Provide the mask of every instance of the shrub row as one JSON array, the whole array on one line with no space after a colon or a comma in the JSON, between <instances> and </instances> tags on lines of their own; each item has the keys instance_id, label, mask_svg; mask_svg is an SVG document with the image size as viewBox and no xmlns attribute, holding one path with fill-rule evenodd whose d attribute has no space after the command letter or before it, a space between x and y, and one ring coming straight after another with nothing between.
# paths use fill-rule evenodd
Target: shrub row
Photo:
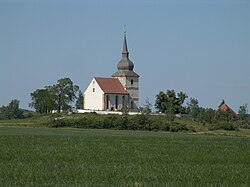
<instances>
[{"instance_id":1,"label":"shrub row","mask_svg":"<svg viewBox=\"0 0 250 187\"><path fill-rule=\"evenodd\" d=\"M224 122L219 122L215 124L209 126L208 130L221 130L219 129L223 130L227 130L232 131L238 130L238 125L237 123L222 121Z\"/></svg>"},{"instance_id":2,"label":"shrub row","mask_svg":"<svg viewBox=\"0 0 250 187\"><path fill-rule=\"evenodd\" d=\"M121 116L119 115L108 115L88 114L81 115L70 117L57 117L53 116L49 123L49 127L69 127L80 128L103 129L108 129L131 130L140 130L157 131L159 130L175 132L184 131L195 131L190 127L185 124L174 122L169 122L162 117L157 118L157 117L150 116L143 114L132 116L125 115Z\"/></svg>"}]
</instances>

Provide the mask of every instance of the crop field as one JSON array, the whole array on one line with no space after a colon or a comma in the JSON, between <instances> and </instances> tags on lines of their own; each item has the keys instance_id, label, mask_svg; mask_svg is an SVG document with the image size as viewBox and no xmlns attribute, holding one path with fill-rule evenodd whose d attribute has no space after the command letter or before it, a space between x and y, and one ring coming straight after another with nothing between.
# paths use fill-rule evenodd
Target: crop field
<instances>
[{"instance_id":1,"label":"crop field","mask_svg":"<svg viewBox=\"0 0 250 187\"><path fill-rule=\"evenodd\" d=\"M130 131L108 130L90 130L86 129L54 128L0 127L0 186L116 186L250 186L250 137L207 135L202 135L183 133Z\"/></svg>"}]
</instances>

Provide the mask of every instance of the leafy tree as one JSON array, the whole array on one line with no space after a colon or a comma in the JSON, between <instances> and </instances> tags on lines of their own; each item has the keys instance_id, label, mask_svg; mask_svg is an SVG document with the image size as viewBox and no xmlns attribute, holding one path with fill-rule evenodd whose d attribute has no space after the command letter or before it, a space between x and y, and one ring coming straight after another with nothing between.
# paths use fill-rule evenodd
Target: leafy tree
<instances>
[{"instance_id":1,"label":"leafy tree","mask_svg":"<svg viewBox=\"0 0 250 187\"><path fill-rule=\"evenodd\" d=\"M73 85L73 83L70 78L63 78L58 80L56 85L53 85L50 89L50 90L55 97L55 104L57 108L58 113L60 113L61 110L67 110L71 108L70 103L72 103L76 98L76 93L79 89L79 87L75 85Z\"/></svg>"},{"instance_id":2,"label":"leafy tree","mask_svg":"<svg viewBox=\"0 0 250 187\"><path fill-rule=\"evenodd\" d=\"M247 118L248 109L248 105L246 104L244 104L240 106L239 107L238 113L240 118L245 119Z\"/></svg>"},{"instance_id":3,"label":"leafy tree","mask_svg":"<svg viewBox=\"0 0 250 187\"><path fill-rule=\"evenodd\" d=\"M185 99L189 98L188 97L187 94L181 91L182 92L177 93L178 98L177 99L176 97L177 101L176 109L177 107L176 112L179 113L186 113L186 108L182 106L184 103Z\"/></svg>"},{"instance_id":4,"label":"leafy tree","mask_svg":"<svg viewBox=\"0 0 250 187\"><path fill-rule=\"evenodd\" d=\"M15 119L22 118L23 116L23 110L19 108L19 101L15 99L11 101L8 106L2 106L1 110L0 111L1 115L0 113L0 118L3 119Z\"/></svg>"},{"instance_id":5,"label":"leafy tree","mask_svg":"<svg viewBox=\"0 0 250 187\"><path fill-rule=\"evenodd\" d=\"M156 95L155 107L158 111L159 112L165 113L166 111L166 103L168 99L167 97L167 93L166 95L163 91L160 91L158 95Z\"/></svg>"},{"instance_id":6,"label":"leafy tree","mask_svg":"<svg viewBox=\"0 0 250 187\"><path fill-rule=\"evenodd\" d=\"M215 125L219 125L221 123L228 123L235 122L237 120L237 116L229 110L225 111L220 110L216 110L209 108L206 109L199 107L199 112L197 114L197 118L199 122L201 122Z\"/></svg>"},{"instance_id":7,"label":"leafy tree","mask_svg":"<svg viewBox=\"0 0 250 187\"><path fill-rule=\"evenodd\" d=\"M166 106L166 112L165 110L166 115L166 119L169 123L173 121L174 121L175 117L175 107L173 103L171 102L167 102L165 106Z\"/></svg>"},{"instance_id":8,"label":"leafy tree","mask_svg":"<svg viewBox=\"0 0 250 187\"><path fill-rule=\"evenodd\" d=\"M186 98L188 98L188 96L183 92L177 93L177 95L176 97L176 92L173 90L167 90L167 92L165 93L161 91L156 96L155 106L158 111L159 112L171 114L173 113L176 114L181 113L185 113L186 111L186 109L182 106Z\"/></svg>"},{"instance_id":9,"label":"leafy tree","mask_svg":"<svg viewBox=\"0 0 250 187\"><path fill-rule=\"evenodd\" d=\"M237 117L236 114L229 110L224 111L220 110L217 110L216 112L216 116L215 116L217 121L222 121L226 122L227 120L227 122L231 121L229 122L235 121Z\"/></svg>"},{"instance_id":10,"label":"leafy tree","mask_svg":"<svg viewBox=\"0 0 250 187\"><path fill-rule=\"evenodd\" d=\"M83 95L81 91L82 90L79 90L77 99L76 102L76 106L75 104L76 108L77 109L83 109L83 104L84 100Z\"/></svg>"},{"instance_id":11,"label":"leafy tree","mask_svg":"<svg viewBox=\"0 0 250 187\"><path fill-rule=\"evenodd\" d=\"M189 114L195 119L198 117L200 110L199 105L197 104L199 104L198 100L194 98L190 98L190 101L187 103L188 109Z\"/></svg>"},{"instance_id":12,"label":"leafy tree","mask_svg":"<svg viewBox=\"0 0 250 187\"><path fill-rule=\"evenodd\" d=\"M59 112L62 110L67 110L71 108L70 104L76 99L76 92L78 91L79 87L75 85L73 85L73 83L70 78L63 78L58 80L56 85L51 86L47 86L46 85L44 89L38 89L32 93L31 92L31 96L32 102L28 105L33 108L38 112L41 113L48 113L52 111L52 110L56 110Z\"/></svg>"},{"instance_id":13,"label":"leafy tree","mask_svg":"<svg viewBox=\"0 0 250 187\"><path fill-rule=\"evenodd\" d=\"M28 105L33 108L39 113L49 113L54 109L55 105L54 97L50 90L50 87L46 87L45 89L38 89L32 93L31 94L31 98L32 102Z\"/></svg>"},{"instance_id":14,"label":"leafy tree","mask_svg":"<svg viewBox=\"0 0 250 187\"><path fill-rule=\"evenodd\" d=\"M206 122L211 124L216 122L216 111L210 108L206 109L205 109L202 114L202 120Z\"/></svg>"}]
</instances>

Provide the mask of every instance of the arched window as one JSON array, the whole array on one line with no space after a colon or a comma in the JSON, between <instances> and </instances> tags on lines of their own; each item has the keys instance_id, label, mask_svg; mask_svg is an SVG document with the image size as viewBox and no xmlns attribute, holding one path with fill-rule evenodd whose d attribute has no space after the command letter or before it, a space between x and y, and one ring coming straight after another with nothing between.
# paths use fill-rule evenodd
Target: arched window
<instances>
[{"instance_id":1,"label":"arched window","mask_svg":"<svg viewBox=\"0 0 250 187\"><path fill-rule=\"evenodd\" d=\"M125 96L122 96L122 102L123 104L125 100Z\"/></svg>"},{"instance_id":2,"label":"arched window","mask_svg":"<svg viewBox=\"0 0 250 187\"><path fill-rule=\"evenodd\" d=\"M117 111L118 107L118 96L116 94L115 99L115 108Z\"/></svg>"},{"instance_id":3,"label":"arched window","mask_svg":"<svg viewBox=\"0 0 250 187\"><path fill-rule=\"evenodd\" d=\"M106 109L109 109L110 99L109 95L107 95L106 98Z\"/></svg>"}]
</instances>

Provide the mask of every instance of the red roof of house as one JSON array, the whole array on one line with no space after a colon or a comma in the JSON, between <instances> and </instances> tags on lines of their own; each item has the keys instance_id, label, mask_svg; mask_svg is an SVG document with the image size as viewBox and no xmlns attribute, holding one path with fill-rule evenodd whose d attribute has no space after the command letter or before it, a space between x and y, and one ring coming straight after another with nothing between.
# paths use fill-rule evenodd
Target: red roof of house
<instances>
[{"instance_id":1,"label":"red roof of house","mask_svg":"<svg viewBox=\"0 0 250 187\"><path fill-rule=\"evenodd\" d=\"M223 111L226 112L224 111L229 111L233 113L233 114L237 114L224 102L224 99L221 104L219 106L219 110Z\"/></svg>"},{"instance_id":2,"label":"red roof of house","mask_svg":"<svg viewBox=\"0 0 250 187\"><path fill-rule=\"evenodd\" d=\"M120 81L116 78L95 78L96 81L103 91L104 93L113 94L124 94L128 95L129 93L125 90Z\"/></svg>"}]
</instances>

